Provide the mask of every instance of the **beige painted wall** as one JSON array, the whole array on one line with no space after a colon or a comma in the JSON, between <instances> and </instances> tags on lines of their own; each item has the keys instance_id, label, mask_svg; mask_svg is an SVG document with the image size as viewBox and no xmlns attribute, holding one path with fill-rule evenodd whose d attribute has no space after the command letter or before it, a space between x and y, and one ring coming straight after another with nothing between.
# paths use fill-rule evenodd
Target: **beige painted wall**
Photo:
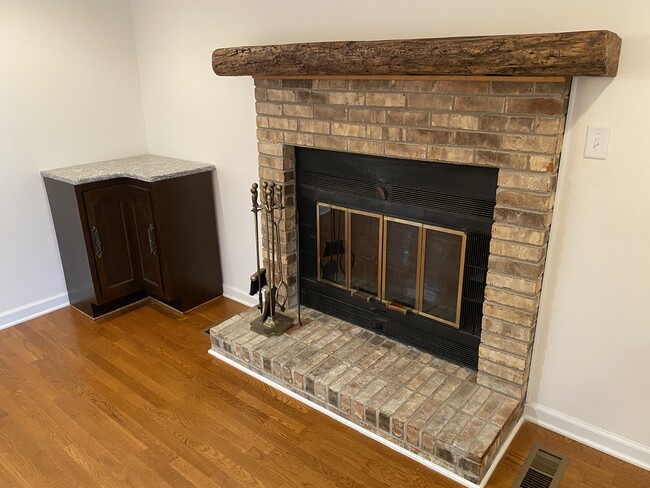
<instances>
[{"instance_id":1,"label":"beige painted wall","mask_svg":"<svg viewBox=\"0 0 650 488\"><path fill-rule=\"evenodd\" d=\"M647 54L650 50L650 5L644 2L573 1L522 2L514 0L478 1L389 1L385 0L309 2L295 0L219 2L204 0L133 0L134 25L140 66L149 149L154 152L215 163L218 167L218 211L226 290L234 296L245 287L254 262L247 188L257 176L252 82L250 78L218 78L210 71L210 53L214 47L333 40L407 38L609 29L624 37L620 75L615 79L577 79L563 161L538 334L538 344L528 400L576 425L580 422L637 443L642 450L650 446L650 424L647 420L647 406L650 402L649 360L650 338L650 308L649 291L650 254L646 250L650 234L650 162L646 153L650 136L650 70ZM582 154L587 123L607 123L614 127L607 161L584 160Z\"/></svg>"},{"instance_id":2,"label":"beige painted wall","mask_svg":"<svg viewBox=\"0 0 650 488\"><path fill-rule=\"evenodd\" d=\"M39 172L43 169L130 155L146 151L143 115L129 1L123 0L106 2L65 0L0 0L0 326L66 303L67 297L59 255L44 188Z\"/></svg>"}]
</instances>

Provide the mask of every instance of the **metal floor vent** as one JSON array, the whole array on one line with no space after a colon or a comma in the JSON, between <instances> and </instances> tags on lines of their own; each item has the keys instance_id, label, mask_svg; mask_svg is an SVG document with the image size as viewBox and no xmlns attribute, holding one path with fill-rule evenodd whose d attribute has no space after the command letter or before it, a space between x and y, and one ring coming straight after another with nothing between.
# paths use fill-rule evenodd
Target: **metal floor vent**
<instances>
[{"instance_id":1,"label":"metal floor vent","mask_svg":"<svg viewBox=\"0 0 650 488\"><path fill-rule=\"evenodd\" d=\"M530 453L519 472L512 486L514 488L557 488L569 461L568 457L540 446L533 446Z\"/></svg>"}]
</instances>

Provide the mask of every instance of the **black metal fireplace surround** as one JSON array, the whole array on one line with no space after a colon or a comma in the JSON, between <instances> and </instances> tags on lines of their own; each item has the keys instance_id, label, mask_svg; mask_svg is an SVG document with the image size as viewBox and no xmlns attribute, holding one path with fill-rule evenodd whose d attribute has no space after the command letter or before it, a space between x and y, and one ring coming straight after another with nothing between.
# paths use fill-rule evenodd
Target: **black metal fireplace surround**
<instances>
[{"instance_id":1,"label":"black metal fireplace surround","mask_svg":"<svg viewBox=\"0 0 650 488\"><path fill-rule=\"evenodd\" d=\"M299 248L299 299L301 304L396 339L454 362L477 368L485 284L496 194L498 169L490 168L404 160L296 147L296 188ZM403 306L394 306L382 297L382 290L369 294L352 291L325 279L332 270L332 254L341 252L351 241L319 241L319 218L323 227L323 213L336 207L379 217L382 226L384 221L424 224L425 229L448 229L449 235L464 235L460 271L456 277L458 284L458 304L455 323L439 319ZM346 266L335 267L337 276L355 266L353 255ZM348 210L336 210L342 215Z\"/></svg>"}]
</instances>

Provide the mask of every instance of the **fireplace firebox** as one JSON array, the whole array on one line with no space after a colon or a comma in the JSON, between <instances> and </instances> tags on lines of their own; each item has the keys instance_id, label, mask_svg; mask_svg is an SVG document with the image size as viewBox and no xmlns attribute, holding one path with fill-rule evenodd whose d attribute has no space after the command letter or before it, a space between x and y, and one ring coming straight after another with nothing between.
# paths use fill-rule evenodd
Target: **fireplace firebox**
<instances>
[{"instance_id":1,"label":"fireplace firebox","mask_svg":"<svg viewBox=\"0 0 650 488\"><path fill-rule=\"evenodd\" d=\"M498 169L416 161L311 149L296 147L296 188L299 241L299 299L302 304L393 338L458 363L477 368L490 239L496 196Z\"/></svg>"}]
</instances>

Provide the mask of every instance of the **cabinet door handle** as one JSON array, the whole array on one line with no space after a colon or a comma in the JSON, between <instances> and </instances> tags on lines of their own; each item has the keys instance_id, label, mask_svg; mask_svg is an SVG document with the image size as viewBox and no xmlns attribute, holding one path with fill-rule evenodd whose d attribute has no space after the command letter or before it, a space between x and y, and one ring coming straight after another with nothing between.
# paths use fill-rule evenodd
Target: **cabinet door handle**
<instances>
[{"instance_id":1,"label":"cabinet door handle","mask_svg":"<svg viewBox=\"0 0 650 488\"><path fill-rule=\"evenodd\" d=\"M155 256L157 253L157 245L155 235L154 225L150 224L147 231L148 235L149 246L151 254Z\"/></svg>"},{"instance_id":2,"label":"cabinet door handle","mask_svg":"<svg viewBox=\"0 0 650 488\"><path fill-rule=\"evenodd\" d=\"M98 230L94 225L91 230L92 243L95 255L96 255L98 259L102 257L102 249L101 242Z\"/></svg>"}]
</instances>

